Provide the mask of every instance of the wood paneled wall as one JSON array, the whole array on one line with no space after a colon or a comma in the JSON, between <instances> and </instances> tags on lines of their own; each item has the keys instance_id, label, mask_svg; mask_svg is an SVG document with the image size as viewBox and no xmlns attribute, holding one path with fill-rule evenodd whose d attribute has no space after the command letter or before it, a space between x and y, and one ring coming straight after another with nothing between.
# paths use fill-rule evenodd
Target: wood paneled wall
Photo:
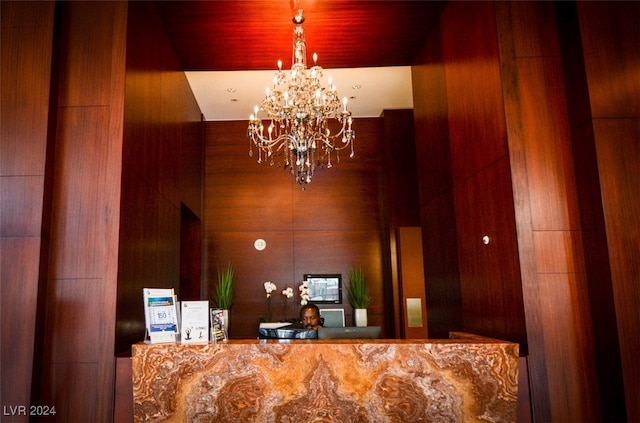
<instances>
[{"instance_id":1,"label":"wood paneled wall","mask_svg":"<svg viewBox=\"0 0 640 423\"><path fill-rule=\"evenodd\" d=\"M591 310L591 316L600 395L602 403L602 421L624 421L626 417L622 364L620 357L620 338L617 323L613 284L608 249L601 188L611 187L610 181L600 181L589 97L591 91L587 83L585 65L588 58L582 44L580 27L584 26L587 31L597 30L597 26L586 22L580 23L575 2L567 2L558 4L558 17L564 78L566 84L570 126L576 176L576 185L581 217L582 238L585 252L585 266ZM606 9L597 19L598 24L605 22L616 22L615 27L625 21L617 16L623 8L615 7ZM613 70L617 72L621 61L628 67L628 61L610 60L618 63ZM625 25L618 27L624 32ZM632 400L629 405L637 402Z\"/></svg>"},{"instance_id":2,"label":"wood paneled wall","mask_svg":"<svg viewBox=\"0 0 640 423\"><path fill-rule=\"evenodd\" d=\"M419 199L417 176L417 167L413 110L409 109L384 110L382 114L383 134L383 142L382 167L386 190L385 203L385 209L388 215L388 226L392 228L416 226L420 226Z\"/></svg>"},{"instance_id":3,"label":"wood paneled wall","mask_svg":"<svg viewBox=\"0 0 640 423\"><path fill-rule=\"evenodd\" d=\"M638 338L629 328L637 327L638 279L637 209L638 97L638 47L637 4L601 6L578 4L580 25L569 26L561 13L564 5L534 2L449 2L441 17L439 30L433 31L413 71L417 155L430 171L419 171L422 215L425 238L425 265L430 335L437 332L433 328L457 325L456 320L446 318L462 310L464 330L521 342L528 348L533 411L536 421L618 421L624 418L616 328L615 311L620 339L627 399L637 397L637 360L632 361ZM562 50L560 41L574 38L585 43L584 55ZM570 71L585 62L587 84L581 85ZM438 252L437 247L452 249L456 242L458 266ZM627 401L627 416L637 416L637 400ZM441 211L454 209L456 229ZM579 149L589 149L589 137L595 138L592 158ZM590 107L603 118L590 118L586 97L591 99ZM608 250L593 243L604 240L605 226ZM489 244L483 246L480 241L483 234L489 235ZM611 283L607 283L608 260L611 264ZM450 277L449 283L442 283L441 273ZM459 272L459 289L453 277ZM600 200L604 211L597 216Z\"/></svg>"},{"instance_id":4,"label":"wood paneled wall","mask_svg":"<svg viewBox=\"0 0 640 423\"><path fill-rule=\"evenodd\" d=\"M514 189L521 265L523 269L523 292L528 320L528 336L530 348L531 382L534 416L555 421L599 421L601 415L588 296L576 179L568 120L568 109L563 74L555 6L551 4L510 4L506 5L496 4L499 30L501 35L501 55Z\"/></svg>"},{"instance_id":5,"label":"wood paneled wall","mask_svg":"<svg viewBox=\"0 0 640 423\"><path fill-rule=\"evenodd\" d=\"M402 227L420 227L419 193L418 189L417 164L413 110L407 108L399 110L384 110L382 114L382 145L383 215L385 231L382 246L384 268L383 285L385 313L389 322L387 336L391 338L405 338L407 333L403 329L403 315L402 292L406 287L410 291L424 292L423 277L406 279L402 277L402 271L400 267L399 242L396 229ZM427 337L426 327L413 330L421 334L417 337Z\"/></svg>"},{"instance_id":6,"label":"wood paneled wall","mask_svg":"<svg viewBox=\"0 0 640 423\"><path fill-rule=\"evenodd\" d=\"M431 338L447 338L450 331L463 331L462 304L459 277L451 152L449 140L449 127L447 119L447 98L443 58L442 35L441 30L435 30L430 35L412 68L412 75L416 153L418 165L417 172L420 201L421 224L423 231L423 246L425 277L428 333Z\"/></svg>"},{"instance_id":7,"label":"wood paneled wall","mask_svg":"<svg viewBox=\"0 0 640 423\"><path fill-rule=\"evenodd\" d=\"M580 116L572 121L575 149L594 148L597 164L589 170L598 174L600 193L585 208L600 213L600 207L592 207L601 203L606 237L599 235L590 238L589 251L594 250L600 253L607 248L609 256L590 258L589 262L601 268L596 277L591 284L594 313L594 328L603 339L597 346L598 359L601 364L600 373L603 400L609 405L603 418L612 420L623 418L620 379L624 382L627 422L640 421L640 363L637 354L640 349L638 330L640 326L640 218L640 69L640 2L576 2L581 40L591 116ZM602 225L600 214L594 221ZM619 339L619 348L611 343ZM606 274L608 260L610 275Z\"/></svg>"},{"instance_id":8,"label":"wood paneled wall","mask_svg":"<svg viewBox=\"0 0 640 423\"><path fill-rule=\"evenodd\" d=\"M447 99L447 116L450 145L459 275L462 303L463 331L519 342L522 355L527 355L527 346L518 252L514 228L515 223L501 86L497 36L494 29L495 22L492 3L471 2L460 6L465 8L464 14L456 7L447 8L441 16L442 42Z\"/></svg>"},{"instance_id":9,"label":"wood paneled wall","mask_svg":"<svg viewBox=\"0 0 640 423\"><path fill-rule=\"evenodd\" d=\"M165 278L173 286L179 286L181 206L201 215L203 142L201 116L191 90L172 53L152 3L102 2L2 2L2 154L0 163L2 204L2 404L15 406L34 404L55 406L56 414L50 421L111 421L113 408L114 340L116 333L116 292L123 292L127 300L118 303L118 341L138 342L144 334L141 289ZM28 415L3 415L3 421L27 421ZM137 279L137 269L145 269L150 277ZM139 309L134 317L126 312L131 303Z\"/></svg>"},{"instance_id":10,"label":"wood paneled wall","mask_svg":"<svg viewBox=\"0 0 640 423\"><path fill-rule=\"evenodd\" d=\"M34 354L42 346L36 336L36 322L40 285L46 283L46 267L40 268L41 259L45 265L48 248L48 226L45 219L47 214L43 209L48 204L46 186L51 184L50 174L46 174L47 141L49 118L49 96L53 37L54 3L22 2L3 1L0 5L1 29L1 54L0 163L0 327L2 351L0 365L2 369L0 398L2 406L31 404L32 373L38 374L38 369L32 369ZM25 416L4 416L2 421L27 421Z\"/></svg>"},{"instance_id":11,"label":"wood paneled wall","mask_svg":"<svg viewBox=\"0 0 640 423\"><path fill-rule=\"evenodd\" d=\"M180 250L181 232L192 230L181 226L181 208L186 208L197 226L202 217L202 171L204 139L200 111L184 74L181 70L154 5L147 2L130 2L129 7L127 49L126 91L124 117L120 246L117 301L116 354L128 351L133 343L141 341L144 336L142 291L144 287L175 288L179 295L181 259ZM193 256L182 260L198 259L197 267L201 268L200 256ZM200 296L199 288L196 293L190 292L188 297ZM197 233L190 239L197 242L200 238Z\"/></svg>"},{"instance_id":12,"label":"wood paneled wall","mask_svg":"<svg viewBox=\"0 0 640 423\"><path fill-rule=\"evenodd\" d=\"M290 301L286 317L280 292L287 284L296 290L305 273L341 273L343 278L343 289L348 282L348 274L351 267L361 265L371 289L373 303L369 310L369 324L386 326L383 306L383 256L382 252L383 228L383 212L381 179L381 119L356 119L354 126L356 133L356 155L351 160L346 154L330 169L322 169L316 173L312 181L303 192L284 169L256 163L256 156L248 157L249 141L246 135L247 122L206 122L205 195L204 204L205 226L205 269L209 300L213 301L213 295L217 281L217 270L231 262L236 269L237 289L230 319L230 335L235 338L255 338L260 316L267 316L267 303L263 283L269 280L277 285L278 291L272 302L274 320L298 316L299 300ZM345 309L347 324L353 325L353 311L343 290L343 302L337 306ZM266 250L258 251L252 246L258 238L266 240Z\"/></svg>"},{"instance_id":13,"label":"wood paneled wall","mask_svg":"<svg viewBox=\"0 0 640 423\"><path fill-rule=\"evenodd\" d=\"M57 121L55 125L55 152L52 163L53 183L51 209L51 236L46 303L41 404L56 405L56 420L71 421L107 420L111 418L113 403L113 343L117 273L120 186L124 100L125 55L127 3L85 2L56 3L58 17L56 29L59 55L56 62L58 74Z\"/></svg>"},{"instance_id":14,"label":"wood paneled wall","mask_svg":"<svg viewBox=\"0 0 640 423\"><path fill-rule=\"evenodd\" d=\"M492 4L475 2L458 6L448 5L442 14L439 29L430 38L413 70L416 141L420 166L421 209L425 251L425 270L429 333L431 337L442 337L459 327L468 332L519 342L522 353L526 355L527 345L511 186L496 32L488 29L495 26ZM489 244L482 243L485 236L489 238ZM457 7L466 7L464 13Z\"/></svg>"}]
</instances>

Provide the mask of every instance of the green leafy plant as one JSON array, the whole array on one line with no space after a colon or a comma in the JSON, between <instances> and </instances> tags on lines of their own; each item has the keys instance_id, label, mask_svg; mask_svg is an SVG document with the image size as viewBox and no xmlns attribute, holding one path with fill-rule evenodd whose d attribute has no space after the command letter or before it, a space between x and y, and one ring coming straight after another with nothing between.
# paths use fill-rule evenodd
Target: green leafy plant
<instances>
[{"instance_id":1,"label":"green leafy plant","mask_svg":"<svg viewBox=\"0 0 640 423\"><path fill-rule=\"evenodd\" d=\"M226 268L222 270L218 269L218 284L216 288L215 298L215 302L218 308L225 310L229 310L233 302L234 292L234 280L235 270L230 262Z\"/></svg>"},{"instance_id":2,"label":"green leafy plant","mask_svg":"<svg viewBox=\"0 0 640 423\"><path fill-rule=\"evenodd\" d=\"M356 309L367 309L371 302L368 286L366 284L364 274L360 266L357 268L352 268L349 273L349 284L347 292L348 292L349 300L352 306Z\"/></svg>"}]
</instances>

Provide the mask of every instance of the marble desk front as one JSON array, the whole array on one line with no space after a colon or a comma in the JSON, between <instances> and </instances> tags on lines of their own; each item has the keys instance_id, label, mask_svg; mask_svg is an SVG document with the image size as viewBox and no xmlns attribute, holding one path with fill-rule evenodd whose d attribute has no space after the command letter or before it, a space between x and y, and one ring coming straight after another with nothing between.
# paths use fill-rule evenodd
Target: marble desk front
<instances>
[{"instance_id":1,"label":"marble desk front","mask_svg":"<svg viewBox=\"0 0 640 423\"><path fill-rule=\"evenodd\" d=\"M136 422L428 422L515 422L517 408L518 344L473 337L465 339L431 340L391 340L341 341L299 340L291 341L237 340L203 345L157 344L135 344L132 348L134 416Z\"/></svg>"}]
</instances>

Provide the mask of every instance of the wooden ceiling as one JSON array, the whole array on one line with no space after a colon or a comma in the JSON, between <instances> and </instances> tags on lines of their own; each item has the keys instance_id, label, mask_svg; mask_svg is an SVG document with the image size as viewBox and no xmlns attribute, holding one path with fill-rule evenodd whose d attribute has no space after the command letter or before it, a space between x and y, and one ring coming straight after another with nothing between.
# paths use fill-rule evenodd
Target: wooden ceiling
<instances>
[{"instance_id":1,"label":"wooden ceiling","mask_svg":"<svg viewBox=\"0 0 640 423\"><path fill-rule=\"evenodd\" d=\"M275 70L277 59L282 59L286 68L290 65L293 26L292 19L299 7L304 9L306 39L308 56L318 52L318 64L325 68L349 68L411 65L431 28L437 20L443 6L444 1L376 1L354 0L262 0L246 1L219 0L215 1L157 1L156 3L184 70L234 71L239 70Z\"/></svg>"}]
</instances>

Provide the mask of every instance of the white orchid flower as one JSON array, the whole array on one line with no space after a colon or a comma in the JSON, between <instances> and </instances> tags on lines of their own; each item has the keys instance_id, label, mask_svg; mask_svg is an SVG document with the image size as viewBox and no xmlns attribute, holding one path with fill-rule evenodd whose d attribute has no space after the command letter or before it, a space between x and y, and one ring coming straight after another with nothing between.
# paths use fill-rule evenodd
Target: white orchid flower
<instances>
[{"instance_id":1,"label":"white orchid flower","mask_svg":"<svg viewBox=\"0 0 640 423\"><path fill-rule=\"evenodd\" d=\"M264 283L264 287L267 295L267 298L270 298L272 292L276 290L277 289L276 285L269 281L268 281Z\"/></svg>"},{"instance_id":2,"label":"white orchid flower","mask_svg":"<svg viewBox=\"0 0 640 423\"><path fill-rule=\"evenodd\" d=\"M286 297L287 298L292 298L293 296L293 289L290 287L288 287L282 291L282 295Z\"/></svg>"},{"instance_id":3,"label":"white orchid flower","mask_svg":"<svg viewBox=\"0 0 640 423\"><path fill-rule=\"evenodd\" d=\"M307 304L308 304L310 298L309 293L308 281L304 281L299 285L300 297L300 304L303 306Z\"/></svg>"}]
</instances>

